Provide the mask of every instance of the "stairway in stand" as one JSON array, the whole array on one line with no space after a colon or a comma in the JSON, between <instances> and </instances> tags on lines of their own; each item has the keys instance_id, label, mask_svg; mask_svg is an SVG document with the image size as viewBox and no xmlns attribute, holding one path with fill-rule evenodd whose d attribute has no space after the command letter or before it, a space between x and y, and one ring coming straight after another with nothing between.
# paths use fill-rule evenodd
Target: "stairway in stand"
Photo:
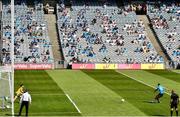
<instances>
[{"instance_id":1,"label":"stairway in stand","mask_svg":"<svg viewBox=\"0 0 180 117\"><path fill-rule=\"evenodd\" d=\"M59 64L58 65L59 61L63 61L63 57L61 49L61 44L60 46L58 35L56 22L56 18L55 14L47 14L46 13L45 18L48 23L48 34L52 44L53 57L54 57L55 64L55 68L62 68L64 67L63 64Z\"/></svg>"},{"instance_id":2,"label":"stairway in stand","mask_svg":"<svg viewBox=\"0 0 180 117\"><path fill-rule=\"evenodd\" d=\"M143 21L144 23L147 34L148 37L155 48L158 54L163 57L164 61L167 62L168 62L169 58L167 56L163 51L161 46L160 45L157 40L158 40L152 30L149 24L150 24L150 23L146 15L138 15L138 19Z\"/></svg>"}]
</instances>

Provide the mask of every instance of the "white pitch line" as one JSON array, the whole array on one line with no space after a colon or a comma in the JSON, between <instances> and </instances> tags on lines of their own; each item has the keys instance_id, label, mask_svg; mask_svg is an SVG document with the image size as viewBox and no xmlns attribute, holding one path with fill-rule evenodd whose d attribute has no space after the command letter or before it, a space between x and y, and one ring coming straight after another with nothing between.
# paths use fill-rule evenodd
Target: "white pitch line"
<instances>
[{"instance_id":1,"label":"white pitch line","mask_svg":"<svg viewBox=\"0 0 180 117\"><path fill-rule=\"evenodd\" d=\"M80 110L70 97L68 94L65 94L67 97L75 107L80 114L82 112Z\"/></svg>"},{"instance_id":2,"label":"white pitch line","mask_svg":"<svg viewBox=\"0 0 180 117\"><path fill-rule=\"evenodd\" d=\"M143 84L155 89L157 88L144 82L140 80L138 80L130 76L119 71L117 71L123 75L132 79ZM166 94L171 95L169 93L165 92ZM167 89L166 87L165 89Z\"/></svg>"},{"instance_id":3,"label":"white pitch line","mask_svg":"<svg viewBox=\"0 0 180 117\"><path fill-rule=\"evenodd\" d=\"M172 70L171 71L175 73L180 74L180 72Z\"/></svg>"},{"instance_id":4,"label":"white pitch line","mask_svg":"<svg viewBox=\"0 0 180 117\"><path fill-rule=\"evenodd\" d=\"M77 112L65 112L62 111L58 112L45 112L33 113L35 112L29 113L34 115L43 114L58 114L65 113L63 114L74 113L79 113ZM14 113L17 115L19 113ZM44 117L44 116L43 115L43 117Z\"/></svg>"},{"instance_id":5,"label":"white pitch line","mask_svg":"<svg viewBox=\"0 0 180 117\"><path fill-rule=\"evenodd\" d=\"M33 95L37 95L42 96L46 95L55 96L64 96L66 94L52 94L54 93L47 94L49 93L45 94L47 93L42 94L38 93L40 94L36 93L32 94L34 93L30 94Z\"/></svg>"}]
</instances>

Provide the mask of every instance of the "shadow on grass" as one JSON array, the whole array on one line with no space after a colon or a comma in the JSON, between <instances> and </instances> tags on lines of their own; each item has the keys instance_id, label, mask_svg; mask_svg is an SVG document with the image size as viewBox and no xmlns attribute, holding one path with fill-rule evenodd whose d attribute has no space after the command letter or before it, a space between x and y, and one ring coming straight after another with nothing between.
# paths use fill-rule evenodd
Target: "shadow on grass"
<instances>
[{"instance_id":1,"label":"shadow on grass","mask_svg":"<svg viewBox=\"0 0 180 117\"><path fill-rule=\"evenodd\" d=\"M157 116L155 117L162 116L166 116L167 117L167 115L151 115L153 116Z\"/></svg>"},{"instance_id":2,"label":"shadow on grass","mask_svg":"<svg viewBox=\"0 0 180 117\"><path fill-rule=\"evenodd\" d=\"M6 116L13 116L12 114L5 114ZM14 116L15 116L15 115Z\"/></svg>"},{"instance_id":3,"label":"shadow on grass","mask_svg":"<svg viewBox=\"0 0 180 117\"><path fill-rule=\"evenodd\" d=\"M157 102L153 101L142 101L145 103L158 104Z\"/></svg>"}]
</instances>

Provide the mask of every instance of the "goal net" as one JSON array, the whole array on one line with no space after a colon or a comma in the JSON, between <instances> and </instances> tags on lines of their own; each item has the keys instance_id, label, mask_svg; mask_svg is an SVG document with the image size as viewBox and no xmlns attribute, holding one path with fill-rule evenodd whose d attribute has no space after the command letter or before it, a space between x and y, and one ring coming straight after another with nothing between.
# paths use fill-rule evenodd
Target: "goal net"
<instances>
[{"instance_id":1,"label":"goal net","mask_svg":"<svg viewBox=\"0 0 180 117\"><path fill-rule=\"evenodd\" d=\"M8 114L12 114L13 110L12 111L13 107L13 89L12 85L13 87L12 76L12 72L11 67L4 66L0 66L0 111L1 109L0 114L1 117L1 112L5 113L6 112Z\"/></svg>"}]
</instances>

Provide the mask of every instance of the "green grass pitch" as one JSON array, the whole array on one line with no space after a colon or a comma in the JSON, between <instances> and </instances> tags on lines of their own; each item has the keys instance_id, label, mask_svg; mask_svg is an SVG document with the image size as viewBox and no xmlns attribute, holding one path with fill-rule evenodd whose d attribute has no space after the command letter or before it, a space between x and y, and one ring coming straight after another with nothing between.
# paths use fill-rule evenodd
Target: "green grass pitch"
<instances>
[{"instance_id":1,"label":"green grass pitch","mask_svg":"<svg viewBox=\"0 0 180 117\"><path fill-rule=\"evenodd\" d=\"M30 110L30 115L36 115L40 116L44 115L48 116L53 115L53 116L58 115L63 115L67 116L74 115L79 115L76 110L68 99L64 93L57 85L49 76L45 71L16 71L15 74L15 90L17 90L20 84L23 83L26 89L27 88L28 89L32 97L32 104ZM15 113L17 114L19 110L19 102L17 99L15 102Z\"/></svg>"},{"instance_id":2,"label":"green grass pitch","mask_svg":"<svg viewBox=\"0 0 180 117\"><path fill-rule=\"evenodd\" d=\"M15 91L22 82L29 91L32 96L32 105L30 105L30 109L29 114L35 116L51 116L49 115L58 116L169 116L169 103L170 97L168 94L169 93L166 89L167 94L163 96L160 103L149 103L154 97L157 93L152 92L154 91L153 87L160 83L166 88L171 89L175 89L178 94L180 94L180 76L179 71L175 71L160 70L156 71L130 70L90 70L60 70L34 71L28 70L30 71L15 71ZM15 106L15 113L17 114L19 110L19 103L16 99ZM121 101L122 98L125 99L125 103ZM65 95L67 94L69 95L70 99Z\"/></svg>"}]
</instances>

